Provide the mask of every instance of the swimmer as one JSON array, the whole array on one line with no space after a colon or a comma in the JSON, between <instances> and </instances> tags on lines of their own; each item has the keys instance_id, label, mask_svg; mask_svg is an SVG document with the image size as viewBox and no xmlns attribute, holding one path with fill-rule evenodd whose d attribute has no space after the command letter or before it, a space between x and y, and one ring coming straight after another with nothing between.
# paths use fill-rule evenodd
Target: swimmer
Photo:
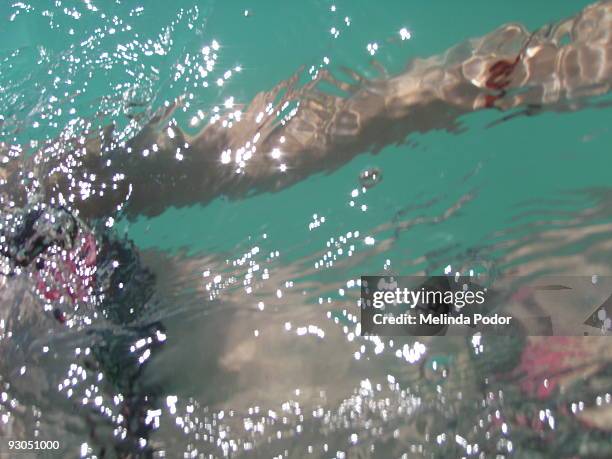
<instances>
[{"instance_id":1,"label":"swimmer","mask_svg":"<svg viewBox=\"0 0 612 459\"><path fill-rule=\"evenodd\" d=\"M592 97L608 93L612 82L611 60L612 1L595 3L574 17L531 33L519 24L506 25L481 38L468 41L439 56L414 60L403 73L385 79L367 80L352 72L353 83L342 82L328 72L320 72L316 79L300 87L297 74L268 91L259 93L241 112L239 120L221 114L195 135L186 134L170 119L180 100L151 119L138 134L126 142L115 139L112 125L100 132L87 132L78 138L53 140L29 157L24 155L21 147L2 144L0 150L7 160L0 170L0 204L8 220L18 221L19 236L3 240L2 253L16 270L34 269L41 256L52 263L50 269L44 259L38 276L33 276L50 303L64 296L66 305L77 301L94 281L88 273L94 267L102 273L95 282L105 282L105 293L113 292L105 307L114 326L138 323L138 306L133 317L126 313L124 295L140 307L148 302L153 284L146 268L140 266L134 247L126 242L116 243L99 221L114 215L129 218L160 215L166 208L208 203L217 197L244 198L255 193L279 191L318 172L333 171L364 151L377 153L387 145L404 142L411 133L440 129L455 130L459 116L480 110L575 110L587 105ZM147 437L139 419L151 401L136 398L135 402L122 405L132 441ZM113 276L112 259L121 253L142 283L124 285L133 293L120 293L111 279L120 282L122 273ZM114 384L134 392L139 370L131 360L122 367L128 377L115 379ZM100 345L93 365L106 375L116 371ZM131 330L132 336L163 337L163 327L146 325ZM281 122L275 113L287 102L299 103L297 110ZM69 248L71 257L53 265L53 247ZM44 224L47 215L71 225L62 231ZM77 283L66 291L51 284L57 277ZM330 83L346 95L332 95L320 89L321 83ZM58 328L67 324L66 312L52 310ZM10 295L8 280L2 279L2 297Z\"/></svg>"}]
</instances>

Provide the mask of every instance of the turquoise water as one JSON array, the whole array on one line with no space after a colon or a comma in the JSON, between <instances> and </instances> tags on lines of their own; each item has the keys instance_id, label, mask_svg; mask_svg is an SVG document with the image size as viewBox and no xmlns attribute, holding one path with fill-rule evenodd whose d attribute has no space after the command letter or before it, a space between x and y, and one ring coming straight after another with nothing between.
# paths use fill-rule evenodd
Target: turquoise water
<instances>
[{"instance_id":1,"label":"turquoise water","mask_svg":"<svg viewBox=\"0 0 612 459\"><path fill-rule=\"evenodd\" d=\"M514 386L507 388L509 403L476 408L487 390L479 384L487 376L465 368L469 345L462 339L398 339L381 353L376 343L354 336L355 324L342 311L355 312L359 289L349 282L369 273L440 274L448 264L463 270L477 265L526 274L548 269L573 275L610 274L612 208L609 107L589 107L578 111L537 113L500 122L505 114L492 109L460 117L458 132L434 131L412 135L405 144L388 146L376 155L366 152L330 174L316 174L279 192L264 193L241 200L217 199L208 204L168 209L159 216L130 221L118 215L114 230L131 238L158 279L155 318L166 326L167 342L144 368L137 386L159 398L160 424L144 442L160 457L178 457L193 452L221 457L456 457L480 453L436 440L443 432L468 438L473 427L497 409L520 410ZM242 105L303 67L351 68L368 78L381 77L375 61L391 75L402 71L411 59L437 54L466 39L484 35L504 23L519 22L532 29L577 13L589 2L472 1L302 2L79 2L55 1L0 5L0 140L12 144L42 143L61 134L77 116L104 125L113 120L128 138L129 115L142 115L141 124L166 102L185 95L189 105L174 114L177 124L193 134L205 123L191 121L231 98ZM554 427L530 437L512 422L509 435L476 433L470 440L490 457L499 454L520 457L549 457L536 443L547 435L558 441L561 457L586 456L576 437L610 455L606 428L592 432L573 418L565 420L554 400L533 401L528 410L554 410L558 426L569 425L558 437ZM42 436L64 435L67 457L103 455L83 416L72 420L69 405L63 400L45 407L58 424ZM419 373L419 364L440 353L457 363L456 377L439 390ZM382 172L382 181L364 193L359 182L360 172L375 167ZM207 76L196 79L203 62L203 47L214 46L217 57ZM403 345L423 354L413 363L395 353ZM26 406L47 405L34 395L11 394ZM610 386L603 383L583 397L609 396ZM61 379L63 361L49 370L49 380ZM571 394L557 399L558 404L578 402L583 394ZM475 403L454 404L458 392ZM267 277L255 273L251 261L269 272ZM410 40L399 39L402 27L411 31ZM328 250L333 250L332 263L320 262ZM86 333L69 337L83 345ZM598 344L601 353L610 353L610 344ZM123 456L107 447L105 457ZM367 49L372 43L379 45L373 56ZM308 224L326 218L314 229ZM610 101L606 95L590 102Z\"/></svg>"}]
</instances>

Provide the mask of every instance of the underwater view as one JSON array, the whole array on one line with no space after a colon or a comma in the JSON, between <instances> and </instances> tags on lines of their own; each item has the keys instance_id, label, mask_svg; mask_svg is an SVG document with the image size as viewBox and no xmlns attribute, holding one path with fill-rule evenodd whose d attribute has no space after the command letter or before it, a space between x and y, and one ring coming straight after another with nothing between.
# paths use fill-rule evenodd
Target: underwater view
<instances>
[{"instance_id":1,"label":"underwater view","mask_svg":"<svg viewBox=\"0 0 612 459\"><path fill-rule=\"evenodd\" d=\"M612 458L612 1L374 1L56 0L8 1L0 3L0 458L556 458ZM431 317L416 327L408 316L425 312ZM422 302L410 294L440 294ZM386 313L404 303L401 314Z\"/></svg>"}]
</instances>

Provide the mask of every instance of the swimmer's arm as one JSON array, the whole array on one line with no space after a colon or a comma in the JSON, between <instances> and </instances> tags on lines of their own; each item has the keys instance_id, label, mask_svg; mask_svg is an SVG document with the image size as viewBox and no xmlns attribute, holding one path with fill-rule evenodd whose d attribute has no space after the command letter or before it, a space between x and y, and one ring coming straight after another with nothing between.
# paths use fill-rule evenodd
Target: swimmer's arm
<instances>
[{"instance_id":1,"label":"swimmer's arm","mask_svg":"<svg viewBox=\"0 0 612 459\"><path fill-rule=\"evenodd\" d=\"M254 193L281 190L315 173L334 170L362 152L377 152L386 145L403 142L410 133L439 129L454 130L461 115L485 108L536 107L554 109L577 108L581 97L609 92L612 74L611 61L612 2L592 4L575 17L532 34L519 25L506 25L479 39L471 40L450 50L443 55L413 61L406 71L394 77L377 80L365 80L356 75L352 83L343 82L322 71L314 81L302 86L297 84L298 76L282 82L270 91L259 93L237 118L228 114L206 125L198 134L190 136L163 117L151 123L131 141L105 155L93 148L85 156L95 158L87 163L89 170L97 175L97 185L107 183L102 196L87 200L75 198L74 204L86 217L102 216L119 207L129 218L139 215L155 216L170 206L180 207L209 201L219 196L242 198ZM344 96L333 95L320 89L323 81L345 92ZM286 104L299 103L297 111L278 114ZM111 171L125 175L121 180L113 182Z\"/></svg>"},{"instance_id":2,"label":"swimmer's arm","mask_svg":"<svg viewBox=\"0 0 612 459\"><path fill-rule=\"evenodd\" d=\"M189 168L187 184L207 180L214 193L193 187L174 197L170 192L167 199L188 202L203 202L219 194L234 198L245 197L251 193L280 190L315 173L335 170L361 152L376 152L390 144L402 143L410 133L440 129L455 130L461 115L481 109L494 108L505 110L517 107L566 109L568 104L578 105L582 97L605 93L611 88L612 68L607 56L612 55L612 2L593 4L575 17L532 33L518 25L506 25L487 35L455 47L443 55L416 61L403 73L391 78L365 81L356 76L352 84L341 82L322 72L317 80L300 87L294 77L268 92L260 93L243 112L240 120L220 119L204 128L200 134L184 140L191 147L186 154L204 162L205 166ZM281 123L275 113L291 100L300 103L296 113ZM511 70L508 74L495 76L494 66L501 61L509 61ZM320 89L321 83L328 83L345 92L345 96L332 95Z\"/></svg>"}]
</instances>

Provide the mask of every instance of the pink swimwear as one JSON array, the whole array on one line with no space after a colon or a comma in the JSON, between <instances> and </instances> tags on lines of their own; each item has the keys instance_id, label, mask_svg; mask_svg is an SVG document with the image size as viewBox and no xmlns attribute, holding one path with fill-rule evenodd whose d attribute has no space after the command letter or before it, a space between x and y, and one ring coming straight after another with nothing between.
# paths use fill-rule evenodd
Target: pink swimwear
<instances>
[{"instance_id":1,"label":"pink swimwear","mask_svg":"<svg viewBox=\"0 0 612 459\"><path fill-rule=\"evenodd\" d=\"M577 362L588 359L589 355L588 348L584 348L583 339L579 337L552 336L541 340L528 342L522 352L519 365L513 372L521 377L520 388L526 394L542 400L550 397L558 386L563 375L573 368Z\"/></svg>"},{"instance_id":2,"label":"pink swimwear","mask_svg":"<svg viewBox=\"0 0 612 459\"><path fill-rule=\"evenodd\" d=\"M68 250L60 250L48 249L41 257L43 262L37 274L37 290L47 301L54 302L68 301L73 305L86 300L91 295L95 283L96 261L97 244L94 235L90 232L79 230L74 247ZM56 318L61 322L63 315L56 314Z\"/></svg>"}]
</instances>

